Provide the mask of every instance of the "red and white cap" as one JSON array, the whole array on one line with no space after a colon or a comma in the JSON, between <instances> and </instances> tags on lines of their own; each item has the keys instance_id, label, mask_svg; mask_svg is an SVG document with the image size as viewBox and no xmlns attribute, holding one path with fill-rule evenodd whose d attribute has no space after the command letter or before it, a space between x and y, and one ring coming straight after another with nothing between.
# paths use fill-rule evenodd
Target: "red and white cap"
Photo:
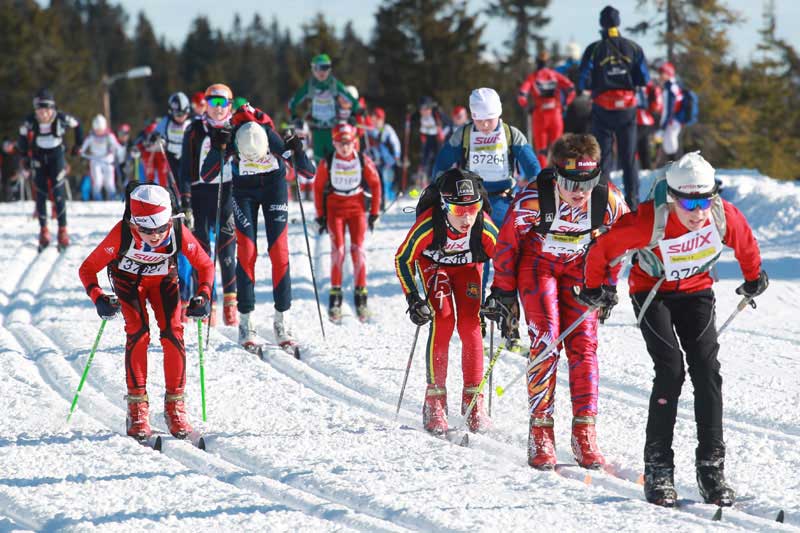
<instances>
[{"instance_id":1,"label":"red and white cap","mask_svg":"<svg viewBox=\"0 0 800 533\"><path fill-rule=\"evenodd\" d=\"M170 220L172 216L172 204L169 193L166 189L160 186L152 184L145 184L137 187L130 193L130 221L135 225L146 228L158 228L167 224Z\"/></svg>"},{"instance_id":2,"label":"red and white cap","mask_svg":"<svg viewBox=\"0 0 800 533\"><path fill-rule=\"evenodd\" d=\"M343 142L350 141L354 140L357 136L355 127L347 123L340 123L335 126L332 131L332 135L333 141L338 142Z\"/></svg>"}]
</instances>

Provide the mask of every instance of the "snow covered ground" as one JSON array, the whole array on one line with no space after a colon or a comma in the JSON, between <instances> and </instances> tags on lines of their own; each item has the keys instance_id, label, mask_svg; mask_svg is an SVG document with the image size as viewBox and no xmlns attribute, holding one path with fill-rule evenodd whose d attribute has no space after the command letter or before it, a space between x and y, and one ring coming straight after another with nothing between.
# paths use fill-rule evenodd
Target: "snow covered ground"
<instances>
[{"instance_id":1,"label":"snow covered ground","mask_svg":"<svg viewBox=\"0 0 800 533\"><path fill-rule=\"evenodd\" d=\"M725 511L721 523L709 520L716 508L700 503L692 467L695 443L691 382L685 383L675 441L680 509L664 510L645 503L639 479L652 367L626 295L600 333L600 392L599 443L616 474L591 473L569 465L559 474L534 471L526 465L526 388L518 383L493 404L495 429L462 448L421 432L424 369L422 347L418 345L399 421L394 421L394 411L414 334L393 269L393 254L413 219L396 206L367 240L372 323L361 325L352 315L352 277L345 279L347 315L341 327L325 322L327 340L321 336L301 224L289 226L294 298L291 314L293 329L307 345L302 362L279 351L268 352L265 362L237 347L234 328L215 328L205 362L208 422L201 423L196 327L186 327L190 419L208 434L208 452L168 438L159 454L125 437L124 335L121 320L108 324L71 424L65 423L68 409L100 323L76 276L79 264L123 212L120 203L70 204L69 224L74 243L63 256L51 248L37 256L32 204L0 204L0 531L33 530L62 531L220 530L273 531L539 531L556 528L562 531L779 531L800 529L797 473L800 469L800 429L796 410L800 400L800 328L797 317L800 294L800 187L742 171L723 173L726 198L734 200L755 227L772 281L756 310L746 309L720 339L725 402L726 474L740 496L735 509ZM564 359L557 379L556 434L559 462L574 465L569 449L570 413ZM272 308L266 248L262 230L258 275L256 320L261 336L271 337ZM731 255L718 267L722 280L716 285L718 324L735 308L741 275ZM155 326L150 359L151 422L162 431L163 376ZM323 304L327 301L329 256L328 236L311 239ZM495 384L504 384L526 364L522 356L504 355L495 367ZM452 342L449 388L451 406L456 406L461 387L458 339ZM786 510L786 524L773 521L778 509ZM460 427L463 421L452 408L450 425Z\"/></svg>"}]
</instances>

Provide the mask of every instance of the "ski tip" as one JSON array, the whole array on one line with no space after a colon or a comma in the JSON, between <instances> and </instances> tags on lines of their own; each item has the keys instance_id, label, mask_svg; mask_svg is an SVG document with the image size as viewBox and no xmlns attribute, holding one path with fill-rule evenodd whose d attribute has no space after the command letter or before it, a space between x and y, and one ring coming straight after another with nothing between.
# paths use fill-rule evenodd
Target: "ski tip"
<instances>
[{"instance_id":1,"label":"ski tip","mask_svg":"<svg viewBox=\"0 0 800 533\"><path fill-rule=\"evenodd\" d=\"M151 446L153 450L160 452L162 451L162 440L160 436L156 436L154 440L153 441Z\"/></svg>"},{"instance_id":2,"label":"ski tip","mask_svg":"<svg viewBox=\"0 0 800 533\"><path fill-rule=\"evenodd\" d=\"M779 523L784 523L785 517L785 515L784 510L780 510L777 515L775 521Z\"/></svg>"},{"instance_id":3,"label":"ski tip","mask_svg":"<svg viewBox=\"0 0 800 533\"><path fill-rule=\"evenodd\" d=\"M712 517L712 521L721 521L722 517L722 507L718 507L717 511L715 513Z\"/></svg>"},{"instance_id":4,"label":"ski tip","mask_svg":"<svg viewBox=\"0 0 800 533\"><path fill-rule=\"evenodd\" d=\"M469 445L469 434L467 433L465 433L460 442L459 445L463 447L468 447Z\"/></svg>"},{"instance_id":5,"label":"ski tip","mask_svg":"<svg viewBox=\"0 0 800 533\"><path fill-rule=\"evenodd\" d=\"M643 486L644 486L645 479L644 478L644 474L640 474L637 479L636 482L638 485Z\"/></svg>"},{"instance_id":6,"label":"ski tip","mask_svg":"<svg viewBox=\"0 0 800 533\"><path fill-rule=\"evenodd\" d=\"M295 346L294 349L294 355L295 359L300 360L301 358L300 350L299 346Z\"/></svg>"},{"instance_id":7,"label":"ski tip","mask_svg":"<svg viewBox=\"0 0 800 533\"><path fill-rule=\"evenodd\" d=\"M204 437L200 437L197 441L196 443L196 447L201 450L204 451L206 450L206 442Z\"/></svg>"}]
</instances>

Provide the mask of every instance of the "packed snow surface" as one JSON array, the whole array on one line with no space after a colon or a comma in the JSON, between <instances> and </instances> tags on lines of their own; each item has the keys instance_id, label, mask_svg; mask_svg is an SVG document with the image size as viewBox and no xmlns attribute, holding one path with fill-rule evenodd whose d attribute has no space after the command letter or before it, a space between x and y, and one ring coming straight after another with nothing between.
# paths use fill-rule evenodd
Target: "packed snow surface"
<instances>
[{"instance_id":1,"label":"packed snow surface","mask_svg":"<svg viewBox=\"0 0 800 533\"><path fill-rule=\"evenodd\" d=\"M187 324L188 407L192 423L207 434L208 452L168 437L160 454L125 437L124 331L121 318L107 324L71 423L65 421L100 322L77 277L78 266L122 214L121 203L71 203L68 222L74 245L61 255L52 247L37 255L32 203L0 205L0 513L0 530L91 531L195 530L242 531L646 531L779 531L800 529L800 428L798 421L800 358L800 187L744 171L720 172L725 193L747 215L761 244L771 285L754 310L747 307L720 338L725 409L726 475L738 494L736 508L724 510L722 522L710 521L716 508L701 503L694 476L695 432L691 381L685 383L675 432L676 480L681 506L670 511L645 503L639 479L652 368L622 282L621 303L600 331L600 413L597 426L599 443L613 471L589 472L576 467L569 445L571 413L564 357L559 365L555 427L560 473L535 472L526 465L527 415L525 387L518 383L493 402L494 429L462 447L422 432L421 409L425 385L423 345L428 328L422 328L399 418L393 416L415 332L394 272L393 255L414 218L401 210L412 201L399 201L366 239L371 321L363 325L354 318L351 275L345 278L345 317L340 327L325 321L326 339L321 335L299 209L291 204L289 233L294 300L289 316L292 329L304 344L301 362L276 349L267 349L264 361L238 347L234 327L214 327L205 360L208 422L201 421L197 327ZM273 311L266 239L260 231L256 318L259 334L271 340ZM164 432L162 354L153 320L148 387L153 427ZM734 310L741 273L731 253L719 265L720 282L716 285L718 325ZM448 381L451 427L464 428L458 407L461 389L460 342L453 338ZM311 250L324 307L329 286L330 242L311 230ZM495 367L494 384L505 384L526 365L524 357L504 353ZM779 509L786 510L786 524L773 521Z\"/></svg>"}]
</instances>

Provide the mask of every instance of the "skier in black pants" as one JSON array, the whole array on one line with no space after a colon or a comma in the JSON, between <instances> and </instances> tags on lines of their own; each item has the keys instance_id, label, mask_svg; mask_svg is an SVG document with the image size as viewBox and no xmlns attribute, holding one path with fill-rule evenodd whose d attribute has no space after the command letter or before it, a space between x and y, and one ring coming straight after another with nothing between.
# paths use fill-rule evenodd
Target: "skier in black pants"
<instances>
[{"instance_id":1,"label":"skier in black pants","mask_svg":"<svg viewBox=\"0 0 800 533\"><path fill-rule=\"evenodd\" d=\"M272 275L273 299L275 310L273 323L276 342L285 349L294 348L296 343L289 332L284 319L284 313L291 307L291 283L287 229L288 205L287 166L282 157L285 150L289 149L293 152L298 172L304 177L314 176L314 165L309 162L300 139L293 135L285 141L267 124L259 123L250 111L250 106L245 106L235 113L234 124L242 124L235 129L235 144L238 157L233 164L233 205L237 239L237 284L239 319L239 342L250 351L255 351L259 346L251 314L255 307L255 268L257 253L258 208L264 215Z\"/></svg>"},{"instance_id":2,"label":"skier in black pants","mask_svg":"<svg viewBox=\"0 0 800 533\"><path fill-rule=\"evenodd\" d=\"M46 200L52 191L58 223L58 248L63 251L69 244L66 214L66 194L65 149L63 139L66 128L73 128L75 132L75 142L70 153L77 156L78 150L83 143L83 132L79 122L76 118L58 110L52 93L47 89L40 89L33 100L34 113L28 116L20 128L18 147L21 154L28 159L33 175L33 182L35 186L36 212L40 224L39 252L50 244L50 235L47 223Z\"/></svg>"}]
</instances>

